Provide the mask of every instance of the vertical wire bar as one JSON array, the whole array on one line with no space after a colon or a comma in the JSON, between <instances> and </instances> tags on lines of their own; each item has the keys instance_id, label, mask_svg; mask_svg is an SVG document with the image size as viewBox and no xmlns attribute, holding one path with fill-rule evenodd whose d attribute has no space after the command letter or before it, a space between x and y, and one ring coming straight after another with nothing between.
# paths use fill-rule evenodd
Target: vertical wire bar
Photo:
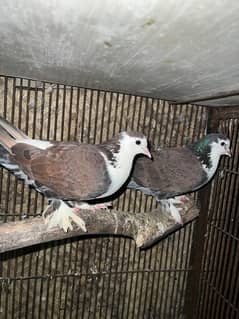
<instances>
[{"instance_id":1,"label":"vertical wire bar","mask_svg":"<svg viewBox=\"0 0 239 319\"><path fill-rule=\"evenodd\" d=\"M38 313L38 318L41 318L42 312L42 302L43 286L43 279L41 279L40 283L39 296ZM47 250L46 249L45 250L43 245L41 245L42 250L43 248L42 269L41 273L43 277L43 275L45 272L45 264L46 254Z\"/></svg>"},{"instance_id":2,"label":"vertical wire bar","mask_svg":"<svg viewBox=\"0 0 239 319\"><path fill-rule=\"evenodd\" d=\"M68 317L67 300L69 288L70 283L69 280L71 277L70 278L71 268L72 251L72 247L73 245L72 240L69 241L69 242L68 265L68 269L67 269L65 285L66 286L65 291L64 307L63 312L63 318L67 318ZM72 310L71 308L71 310L70 313Z\"/></svg>"},{"instance_id":3,"label":"vertical wire bar","mask_svg":"<svg viewBox=\"0 0 239 319\"><path fill-rule=\"evenodd\" d=\"M159 293L162 294L162 288L160 291L161 274L163 273L161 272L163 261L163 257L164 245L167 243L164 241L157 245L160 245L159 249L160 253L159 258L158 275L158 279L156 283L155 300L155 304L152 313L152 318L157 318L158 315L159 319L161 314L157 313L158 311L158 307L157 309L158 304L160 307L161 303L158 301L161 299Z\"/></svg>"},{"instance_id":4,"label":"vertical wire bar","mask_svg":"<svg viewBox=\"0 0 239 319\"><path fill-rule=\"evenodd\" d=\"M172 299L172 291L170 288L170 272L167 272L168 278L166 290L165 294L164 311L164 317L170 316L170 309L168 313L168 301L171 297ZM169 269L169 270L173 268L173 256L174 248L173 250L175 243L175 233L173 233L171 237L171 248L169 252L169 255L167 259L168 261L168 265L167 269ZM174 274L175 276L175 273Z\"/></svg>"},{"instance_id":5,"label":"vertical wire bar","mask_svg":"<svg viewBox=\"0 0 239 319\"><path fill-rule=\"evenodd\" d=\"M112 302L110 312L110 317L111 319L114 315L115 304L116 294L116 289L114 289L112 295ZM113 287L116 287L118 273L119 269L118 270L119 266L119 262L118 262L115 267L115 275L113 283ZM117 252L116 256L120 256L120 252L121 246L122 238L118 238L117 241L118 241L117 246Z\"/></svg>"},{"instance_id":6,"label":"vertical wire bar","mask_svg":"<svg viewBox=\"0 0 239 319\"><path fill-rule=\"evenodd\" d=\"M153 270L152 279L152 283L150 291L150 294L148 298L148 308L150 312L148 315L149 317L153 315L153 310L156 304L157 300L155 295L155 301L153 302L154 293L157 288L156 284L157 284L156 278L156 274L158 269L157 268L157 259L159 255L159 249L160 245L158 243L156 246L152 248L152 253L154 257ZM158 272L158 277L160 273L161 272ZM154 307L153 306L154 303Z\"/></svg>"},{"instance_id":7,"label":"vertical wire bar","mask_svg":"<svg viewBox=\"0 0 239 319\"><path fill-rule=\"evenodd\" d=\"M185 258L183 258L183 253L185 245L186 233L190 232L189 231L189 227L187 226L186 226L178 234L178 242L177 251L176 260L179 260L179 265L178 267L177 262L175 267L180 269L181 270L182 270L187 267L185 265L183 268L183 260L184 262ZM172 297L170 307L172 310L171 314L172 318L176 318L178 314L177 313L176 307L178 304L178 308L181 303L180 300L180 295L179 293L180 289L180 285L181 287L183 282L183 278L185 275L185 269L184 272L180 272L180 274L178 276L176 287L175 292L176 290L176 294L173 302L173 298ZM181 288L181 295L183 294ZM181 249L180 247L181 244ZM187 252L189 251L188 249Z\"/></svg>"},{"instance_id":8,"label":"vertical wire bar","mask_svg":"<svg viewBox=\"0 0 239 319\"><path fill-rule=\"evenodd\" d=\"M135 130L139 131L140 129L141 121L140 121L142 109L143 99L143 97L139 97L140 101L139 102L139 109L137 123L137 129Z\"/></svg>"},{"instance_id":9,"label":"vertical wire bar","mask_svg":"<svg viewBox=\"0 0 239 319\"><path fill-rule=\"evenodd\" d=\"M85 140L84 126L85 120L86 107L86 103L87 89L84 89L83 100L82 116L81 125L82 125L81 128L81 142L84 142Z\"/></svg>"},{"instance_id":10,"label":"vertical wire bar","mask_svg":"<svg viewBox=\"0 0 239 319\"><path fill-rule=\"evenodd\" d=\"M155 119L155 127L152 133L152 135L151 142L153 143L153 147L154 149L156 145L155 141L156 142L157 125L159 123L157 123L159 112L160 101L161 100L157 99L155 101L156 106L154 107L156 107L155 116L154 121Z\"/></svg>"},{"instance_id":11,"label":"vertical wire bar","mask_svg":"<svg viewBox=\"0 0 239 319\"><path fill-rule=\"evenodd\" d=\"M112 239L112 243L110 259L110 263L109 270L110 268L108 279L107 294L106 301L107 301L105 310L105 314L104 318L106 319L109 317L107 317L109 306L110 293L111 287L112 272L113 262L113 256L115 249L115 242L116 238L114 236Z\"/></svg>"},{"instance_id":12,"label":"vertical wire bar","mask_svg":"<svg viewBox=\"0 0 239 319\"><path fill-rule=\"evenodd\" d=\"M161 306L160 311L160 316L162 316L164 312L165 302L164 304L165 297L165 293L164 295L165 289L165 288L167 277L167 272L162 272L162 282L161 295L159 305ZM166 247L165 252L163 265L163 269L167 269L167 263L169 251L169 241L167 237L166 242Z\"/></svg>"},{"instance_id":13,"label":"vertical wire bar","mask_svg":"<svg viewBox=\"0 0 239 319\"><path fill-rule=\"evenodd\" d=\"M151 249L147 251L148 257L148 265L144 268L146 280L146 285L144 289L145 293L144 300L143 299L143 304L142 313L145 317L149 315L148 313L149 309L147 309L148 299L148 293L150 289L149 286L149 282L151 274L152 262L152 249ZM147 272L147 270L148 269L151 271ZM151 288L152 290L152 287Z\"/></svg>"},{"instance_id":14,"label":"vertical wire bar","mask_svg":"<svg viewBox=\"0 0 239 319\"><path fill-rule=\"evenodd\" d=\"M129 276L130 264L131 258L130 258L133 247L132 249L132 240L128 240L128 253L126 267L125 283L124 285L122 306L121 317L123 319L127 317L124 315L126 307L126 299L130 300L127 297L127 288L129 281ZM132 284L132 281L130 281L130 284ZM135 246L134 247L135 249ZM132 277L131 278L132 280ZM132 286L131 287L132 289Z\"/></svg>"},{"instance_id":15,"label":"vertical wire bar","mask_svg":"<svg viewBox=\"0 0 239 319\"><path fill-rule=\"evenodd\" d=\"M119 277L118 286L119 287L118 292L118 299L116 303L116 314L117 318L123 317L121 315L120 317L120 312L121 300L122 300L121 296L121 292L123 289L122 290L123 274L124 273L123 271L125 259L126 244L126 240L125 238L121 238L119 239L120 243L121 246L122 244L122 256L120 255L118 255L118 262L119 270L117 266L117 273L119 273ZM121 242L122 242L124 243L121 244ZM113 316L113 313L112 314Z\"/></svg>"},{"instance_id":16,"label":"vertical wire bar","mask_svg":"<svg viewBox=\"0 0 239 319\"><path fill-rule=\"evenodd\" d=\"M20 130L21 128L22 110L22 91L23 81L24 80L20 79L20 83L19 102L18 121L18 123L17 125ZM20 209L19 220L21 219L21 215L23 211L24 203L25 191L24 182L21 182L21 192Z\"/></svg>"},{"instance_id":17,"label":"vertical wire bar","mask_svg":"<svg viewBox=\"0 0 239 319\"><path fill-rule=\"evenodd\" d=\"M85 240L81 241L81 249L79 250L81 253L81 255L79 267L79 274L81 274L81 276L79 278L77 293L76 300L76 304L77 306L76 311L75 318L79 318L79 311L80 299L80 295L82 286L82 282L81 282L83 275L82 277L82 272L84 259L85 245Z\"/></svg>"},{"instance_id":18,"label":"vertical wire bar","mask_svg":"<svg viewBox=\"0 0 239 319\"><path fill-rule=\"evenodd\" d=\"M56 94L55 109L55 114L54 129L53 139L56 140L57 140L57 134L58 120L59 104L59 84L57 84L56 87Z\"/></svg>"},{"instance_id":19,"label":"vertical wire bar","mask_svg":"<svg viewBox=\"0 0 239 319\"><path fill-rule=\"evenodd\" d=\"M71 319L73 318L74 300L76 288L75 285L76 285L76 281L78 281L78 277L73 276L72 290L70 302L69 309L71 309L70 313L69 314L69 319ZM79 241L76 241L75 244L75 254L73 259L74 261L73 269L73 273L76 274L77 272L77 268L79 248Z\"/></svg>"},{"instance_id":20,"label":"vertical wire bar","mask_svg":"<svg viewBox=\"0 0 239 319\"><path fill-rule=\"evenodd\" d=\"M61 133L60 140L62 141L64 140L65 126L65 117L66 101L66 89L67 91L66 85L63 85L63 91L62 104L62 108L61 125Z\"/></svg>"},{"instance_id":21,"label":"vertical wire bar","mask_svg":"<svg viewBox=\"0 0 239 319\"><path fill-rule=\"evenodd\" d=\"M113 98L113 94L114 93L110 92L109 108L108 116L107 125L106 140L110 139L109 138L110 129L111 119L112 108Z\"/></svg>"},{"instance_id":22,"label":"vertical wire bar","mask_svg":"<svg viewBox=\"0 0 239 319\"><path fill-rule=\"evenodd\" d=\"M15 119L15 112L16 94L16 78L13 79L12 96L12 103L11 107L12 111L11 122L14 123ZM13 215L11 220L13 221L15 220L16 210L17 192L17 190L19 183L17 179L18 178L15 178L14 183L14 195L13 202L12 213ZM0 201L1 203L1 198Z\"/></svg>"},{"instance_id":23,"label":"vertical wire bar","mask_svg":"<svg viewBox=\"0 0 239 319\"><path fill-rule=\"evenodd\" d=\"M189 228L188 232L187 247L187 254L185 258L184 270L185 269L189 269L190 265L190 253L188 253L192 247L193 241L193 237L195 226L195 220L194 222L189 224L188 226ZM190 273L188 270L184 272L182 287L183 294L181 294L180 302L179 304L181 305L181 309L185 308L186 297L185 299L185 297L188 279Z\"/></svg>"},{"instance_id":24,"label":"vertical wire bar","mask_svg":"<svg viewBox=\"0 0 239 319\"><path fill-rule=\"evenodd\" d=\"M179 292L178 285L181 276L181 272L175 272L175 277L172 283L172 289L171 296L168 309L169 309L169 313L171 318L175 318L173 315L173 310L176 309L177 305L177 293ZM181 233L186 231L183 229L177 233L177 237L175 245L175 252L176 250L175 259L175 266L174 264L175 269L180 269L181 271L181 267L180 263L178 266L178 262L180 261L180 257L181 255L181 260L183 255L180 247L180 243L183 247L184 246L184 242L182 242L181 237ZM177 284L176 282L177 279Z\"/></svg>"},{"instance_id":25,"label":"vertical wire bar","mask_svg":"<svg viewBox=\"0 0 239 319\"><path fill-rule=\"evenodd\" d=\"M157 134L157 140L156 137L154 142L156 146L157 147L163 146L162 145L162 137L163 123L165 115L165 111L166 103L164 100L163 103L160 114L161 116L159 124L159 130Z\"/></svg>"},{"instance_id":26,"label":"vertical wire bar","mask_svg":"<svg viewBox=\"0 0 239 319\"><path fill-rule=\"evenodd\" d=\"M26 296L25 305L25 309L24 314L25 312L25 318L27 319L29 314L29 304L30 300L29 302L30 294L30 279L27 279L26 288ZM27 275L29 278L31 275L32 266L33 262L32 261L33 257L33 253L30 253L29 258L28 272Z\"/></svg>"},{"instance_id":27,"label":"vertical wire bar","mask_svg":"<svg viewBox=\"0 0 239 319\"><path fill-rule=\"evenodd\" d=\"M33 121L32 136L33 139L36 138L36 119L37 115L38 101L38 92L37 85L35 85L34 95L34 99L33 114Z\"/></svg>"},{"instance_id":28,"label":"vertical wire bar","mask_svg":"<svg viewBox=\"0 0 239 319\"><path fill-rule=\"evenodd\" d=\"M94 296L94 286L96 285L97 277L94 277L94 272L98 273L99 271L96 267L95 260L96 262L97 251L98 243L97 239L93 239L92 242L93 244L94 242L94 250L92 254L91 253L92 263L92 275L91 282L88 289L89 295L88 313L88 317L90 318L92 310L91 307L92 303L91 301L95 298L96 300L96 296Z\"/></svg>"},{"instance_id":29,"label":"vertical wire bar","mask_svg":"<svg viewBox=\"0 0 239 319\"><path fill-rule=\"evenodd\" d=\"M151 139L151 135L152 135L151 133L153 132L155 128L153 127L152 126L152 122L154 114L154 110L153 107L155 99L152 98L151 101L150 105L148 107L150 110L149 116L148 131L146 135L147 137Z\"/></svg>"},{"instance_id":30,"label":"vertical wire bar","mask_svg":"<svg viewBox=\"0 0 239 319\"><path fill-rule=\"evenodd\" d=\"M40 116L40 139L42 139L44 134L44 118L45 102L45 82L43 82L43 87L41 99Z\"/></svg>"},{"instance_id":31,"label":"vertical wire bar","mask_svg":"<svg viewBox=\"0 0 239 319\"><path fill-rule=\"evenodd\" d=\"M215 233L217 241L216 245L215 245L214 260L215 260L214 264L216 268L215 270L216 270L220 269L223 261L223 259L224 258L220 257L221 250L222 252L224 249L225 242L223 239L223 234L218 232L215 228ZM215 273L214 274L211 279L212 284L214 285L216 282L217 277ZM219 211L219 220L222 220L223 215L223 211L221 208Z\"/></svg>"},{"instance_id":32,"label":"vertical wire bar","mask_svg":"<svg viewBox=\"0 0 239 319\"><path fill-rule=\"evenodd\" d=\"M70 98L69 105L70 103L69 108L69 113L68 124L68 128L67 139L68 141L71 140L71 135L72 119L72 114L73 104L72 106L73 102L73 88L71 85L70 90Z\"/></svg>"},{"instance_id":33,"label":"vertical wire bar","mask_svg":"<svg viewBox=\"0 0 239 319\"><path fill-rule=\"evenodd\" d=\"M12 313L12 319L14 319L15 313L14 315L15 310L14 310L16 306L17 302L16 304L16 282L17 284L16 280L13 280L12 295L12 307L11 305ZM14 262L15 260L14 265L13 272L13 276L15 279L17 275L18 265L18 256L14 253L13 252Z\"/></svg>"},{"instance_id":34,"label":"vertical wire bar","mask_svg":"<svg viewBox=\"0 0 239 319\"><path fill-rule=\"evenodd\" d=\"M38 280L36 279L34 279L33 292L33 294L34 298L33 296L32 312L32 317L31 317L32 319L36 318L35 316L35 312L36 308L35 307L37 292L37 286ZM36 254L36 258L34 272L36 276L38 274L39 264L39 250Z\"/></svg>"},{"instance_id":35,"label":"vertical wire bar","mask_svg":"<svg viewBox=\"0 0 239 319\"><path fill-rule=\"evenodd\" d=\"M93 90L89 90L91 91L88 90L89 95L90 93L90 99L88 111L88 125L87 132L88 130L87 139L87 143L90 143L91 137L91 126L92 112L93 104L92 106L93 102Z\"/></svg>"},{"instance_id":36,"label":"vertical wire bar","mask_svg":"<svg viewBox=\"0 0 239 319\"><path fill-rule=\"evenodd\" d=\"M99 282L103 277L103 284L105 279L105 278L103 274L102 275L103 269L102 271L101 266L103 262L103 238L97 238L96 241L95 259L96 261L98 257L98 263L96 267L96 271L101 274L99 277L96 277L96 282L98 278ZM93 313L95 314L94 317L96 318L97 311L98 311L97 307L98 299L99 287L99 283L97 282L95 294L95 301L93 305ZM103 302L103 289L102 292L100 303L100 308ZM96 253L100 252L99 253L99 254ZM93 304L93 301L92 302Z\"/></svg>"},{"instance_id":37,"label":"vertical wire bar","mask_svg":"<svg viewBox=\"0 0 239 319\"><path fill-rule=\"evenodd\" d=\"M174 143L173 142L175 127L175 120L176 112L176 108L177 107L173 106L173 111L171 112L172 116L171 123L172 128L171 126L171 131L169 133L169 146L173 147L176 144Z\"/></svg>"},{"instance_id":38,"label":"vertical wire bar","mask_svg":"<svg viewBox=\"0 0 239 319\"><path fill-rule=\"evenodd\" d=\"M59 299L60 303L59 308L59 313L60 313L62 309L61 304L62 306L63 293L65 292L64 287L65 289L64 282L64 277L61 277L60 279L59 290L60 294L59 292ZM63 248L62 259L62 269L63 275L66 269L66 258L67 254L66 250L67 246L66 243L68 242L65 242L62 248ZM46 319L47 318L46 315L48 314L45 314Z\"/></svg>"},{"instance_id":39,"label":"vertical wire bar","mask_svg":"<svg viewBox=\"0 0 239 319\"><path fill-rule=\"evenodd\" d=\"M4 91L3 106L3 117L6 118L7 116L8 99L8 82L9 78L8 77L4 77Z\"/></svg>"},{"instance_id":40,"label":"vertical wire bar","mask_svg":"<svg viewBox=\"0 0 239 319\"><path fill-rule=\"evenodd\" d=\"M125 97L127 95L123 94L122 95L122 100L120 104L121 108L120 117L119 127L119 131L121 131L123 126L124 113Z\"/></svg>"},{"instance_id":41,"label":"vertical wire bar","mask_svg":"<svg viewBox=\"0 0 239 319\"><path fill-rule=\"evenodd\" d=\"M129 120L130 108L130 104L132 96L132 95L129 94L128 96L127 94L128 100L126 107L126 112L125 112L126 114L126 118L125 129L127 132L129 125Z\"/></svg>"},{"instance_id":42,"label":"vertical wire bar","mask_svg":"<svg viewBox=\"0 0 239 319\"><path fill-rule=\"evenodd\" d=\"M76 104L76 110L75 125L74 140L77 140L77 142L79 137L78 134L79 118L80 108L80 89L81 88L77 87L77 91Z\"/></svg>"},{"instance_id":43,"label":"vertical wire bar","mask_svg":"<svg viewBox=\"0 0 239 319\"><path fill-rule=\"evenodd\" d=\"M49 313L49 305L50 297L49 299L50 294L50 290L51 276L48 276L47 278L45 292L46 292L45 299L46 297L45 309L45 318L47 318ZM50 275L52 271L53 251L54 247L54 246L50 246L50 248L48 252L48 271ZM65 256L63 254L63 260L65 260ZM64 248L66 246L65 244ZM43 261L46 262L46 260Z\"/></svg>"},{"instance_id":44,"label":"vertical wire bar","mask_svg":"<svg viewBox=\"0 0 239 319\"><path fill-rule=\"evenodd\" d=\"M104 248L104 256L103 263L104 267L102 271L103 271L104 275L104 278L102 286L102 302L100 302L99 309L99 318L102 318L103 316L103 310L104 308L106 312L106 301L104 306L103 304L103 300L105 292L107 293L107 289L105 288L107 279L106 281L107 276L109 276L109 272L106 271L107 267L107 262L108 252L110 251L109 246L109 239L107 238L105 247ZM103 256L103 251L102 254Z\"/></svg>"},{"instance_id":45,"label":"vertical wire bar","mask_svg":"<svg viewBox=\"0 0 239 319\"><path fill-rule=\"evenodd\" d=\"M101 92L97 90L96 93L97 94L96 99L96 109L95 113L94 130L94 135L93 142L95 145L97 138L97 126L98 122L99 108L100 93ZM102 111L102 117L101 124L102 126L100 132L100 137L99 142L103 141L102 140L104 118L103 112L104 114L104 108ZM104 107L104 102L103 104L103 109ZM105 92L104 93L105 95Z\"/></svg>"},{"instance_id":46,"label":"vertical wire bar","mask_svg":"<svg viewBox=\"0 0 239 319\"><path fill-rule=\"evenodd\" d=\"M84 319L86 314L85 309L85 307L87 312L86 303L86 296L87 280L87 275L85 275L85 277L86 287L84 291L83 298L82 307L81 318ZM89 245L87 257L87 264L86 269L88 270L90 267L90 263L92 254L91 251L93 247L92 240L89 240Z\"/></svg>"},{"instance_id":47,"label":"vertical wire bar","mask_svg":"<svg viewBox=\"0 0 239 319\"><path fill-rule=\"evenodd\" d=\"M183 134L181 134L180 139L180 145L183 145L184 141L184 136L186 129L187 125L186 124L186 118L183 122L183 125L182 130ZM182 105L182 111L184 112L184 116L188 115L187 114L187 105L183 104L185 105Z\"/></svg>"},{"instance_id":48,"label":"vertical wire bar","mask_svg":"<svg viewBox=\"0 0 239 319\"><path fill-rule=\"evenodd\" d=\"M131 295L132 296L135 290L133 288L133 284L134 280L133 280L135 272L134 269L135 263L136 265L136 249L137 249L135 244L133 244L133 252L132 257L133 255L132 260L132 267L130 283L129 290L128 289L129 293L128 302L126 311L126 315L125 318L129 318L131 302L130 302L132 299Z\"/></svg>"},{"instance_id":49,"label":"vertical wire bar","mask_svg":"<svg viewBox=\"0 0 239 319\"><path fill-rule=\"evenodd\" d=\"M135 262L133 266L133 270L136 274L135 285L134 291L134 295L132 299L132 318L136 318L135 311L136 313L137 292L138 288L139 276L140 262L141 256L141 252L138 252L137 261L137 263L135 259ZM136 270L135 268L136 266Z\"/></svg>"},{"instance_id":50,"label":"vertical wire bar","mask_svg":"<svg viewBox=\"0 0 239 319\"><path fill-rule=\"evenodd\" d=\"M51 115L52 107L52 91L49 91L48 96L48 113L47 128L47 140L50 139L51 133L51 119L52 113Z\"/></svg>"},{"instance_id":51,"label":"vertical wire bar","mask_svg":"<svg viewBox=\"0 0 239 319\"><path fill-rule=\"evenodd\" d=\"M22 312L23 302L23 294L19 294L19 313L22 317L23 316ZM21 276L22 278L24 277L25 261L26 257L24 254L21 259L22 259L21 266ZM24 280L20 279L20 291L23 291L23 281Z\"/></svg>"},{"instance_id":52,"label":"vertical wire bar","mask_svg":"<svg viewBox=\"0 0 239 319\"><path fill-rule=\"evenodd\" d=\"M4 302L5 310L5 317L7 318L9 307L9 295L8 291L9 287L9 282L7 282L9 281L5 282L5 286L3 282L4 287L3 285L3 290L5 290L5 304ZM10 259L8 259L7 262L7 266L6 277L9 278L10 276L11 267L10 263ZM7 257L11 255L8 252L6 255Z\"/></svg>"},{"instance_id":53,"label":"vertical wire bar","mask_svg":"<svg viewBox=\"0 0 239 319\"><path fill-rule=\"evenodd\" d=\"M169 123L171 123L170 118L171 109L171 105L169 104L167 104L168 108L168 112L167 112L165 120L166 122L165 126L165 130L163 138L163 143L164 147L166 144L168 147L167 138L167 133L169 132L168 127L169 127Z\"/></svg>"}]
</instances>

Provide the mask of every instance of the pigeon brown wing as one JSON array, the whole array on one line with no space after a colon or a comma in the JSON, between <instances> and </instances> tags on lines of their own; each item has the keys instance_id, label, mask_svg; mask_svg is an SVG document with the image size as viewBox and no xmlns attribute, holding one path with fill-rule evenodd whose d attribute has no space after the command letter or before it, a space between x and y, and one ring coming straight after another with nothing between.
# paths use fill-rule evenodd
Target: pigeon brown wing
<instances>
[{"instance_id":1,"label":"pigeon brown wing","mask_svg":"<svg viewBox=\"0 0 239 319\"><path fill-rule=\"evenodd\" d=\"M182 148L177 148L163 149L152 153L153 161L151 161L146 158L138 158L133 169L133 180L139 185L141 185L146 188L150 188L153 192L157 193L158 199L169 198L184 193L190 192L194 190L195 186L200 187L206 179L206 175L203 171L200 163L195 155L186 147Z\"/></svg>"},{"instance_id":2,"label":"pigeon brown wing","mask_svg":"<svg viewBox=\"0 0 239 319\"><path fill-rule=\"evenodd\" d=\"M96 198L106 191L110 184L109 176L106 168L104 159L95 145L74 143L56 143L55 145L45 150L41 150L27 147L21 152L21 158L19 155L15 158L21 165L24 171L38 184L48 189L50 193L55 194L57 198L62 198L70 200L88 200ZM21 147L23 150L23 145L18 144L17 147ZM16 154L20 154L19 150Z\"/></svg>"}]
</instances>

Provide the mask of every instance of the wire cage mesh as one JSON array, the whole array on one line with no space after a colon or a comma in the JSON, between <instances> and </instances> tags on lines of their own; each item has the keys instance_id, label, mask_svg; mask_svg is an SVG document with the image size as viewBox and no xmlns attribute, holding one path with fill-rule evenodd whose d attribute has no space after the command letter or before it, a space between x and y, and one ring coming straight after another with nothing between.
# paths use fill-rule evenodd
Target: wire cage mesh
<instances>
[{"instance_id":1,"label":"wire cage mesh","mask_svg":"<svg viewBox=\"0 0 239 319\"><path fill-rule=\"evenodd\" d=\"M190 255L195 221L186 225L180 230L147 250L138 250L132 240L124 237L102 236L85 236L75 239L57 241L2 254L0 265L0 317L9 318L147 318L155 319L160 318L184 318L184 306L187 278L190 271ZM163 100L114 92L109 92L26 79L2 76L0 80L0 114L21 129L31 137L64 141L73 140L90 143L98 143L107 139L122 130L136 130L145 133L153 146L172 146L185 144L196 140L206 133L208 108L202 106L186 105L172 105ZM0 182L0 218L2 223L40 215L47 201L42 195L27 187L4 169L1 169ZM127 190L113 204L118 210L140 212L149 210L157 205L154 200L137 192ZM205 283L202 279L201 290Z\"/></svg>"}]
</instances>

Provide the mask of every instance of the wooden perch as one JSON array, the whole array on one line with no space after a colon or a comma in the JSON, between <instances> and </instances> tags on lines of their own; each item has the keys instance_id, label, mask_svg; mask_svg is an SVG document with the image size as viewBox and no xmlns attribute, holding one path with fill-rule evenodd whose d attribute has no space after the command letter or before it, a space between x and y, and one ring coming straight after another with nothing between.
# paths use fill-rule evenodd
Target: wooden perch
<instances>
[{"instance_id":1,"label":"wooden perch","mask_svg":"<svg viewBox=\"0 0 239 319\"><path fill-rule=\"evenodd\" d=\"M110 211L100 210L95 213L86 210L82 210L76 214L81 217L85 221L87 229L87 234L116 234L130 237L134 239L138 247L145 248L174 231L182 227L176 224L169 214L164 213L160 206L153 211L146 213L140 213L136 214L128 212L124 212L113 210ZM56 227L48 229L44 222L43 218L38 217L19 221L0 224L0 253L54 240L58 240L66 238L74 237L85 234L82 230L76 228L66 233ZM191 199L183 205L181 213L183 218L184 224L195 219L198 215L198 209Z\"/></svg>"}]
</instances>

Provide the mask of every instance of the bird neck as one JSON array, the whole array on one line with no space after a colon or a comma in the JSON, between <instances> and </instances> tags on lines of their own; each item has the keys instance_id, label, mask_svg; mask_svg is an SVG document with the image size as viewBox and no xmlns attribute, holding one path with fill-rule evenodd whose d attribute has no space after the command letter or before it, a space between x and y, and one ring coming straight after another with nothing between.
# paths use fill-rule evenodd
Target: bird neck
<instances>
[{"instance_id":1,"label":"bird neck","mask_svg":"<svg viewBox=\"0 0 239 319\"><path fill-rule=\"evenodd\" d=\"M134 158L133 156L129 156L127 150L119 148L119 150L121 151L115 152L111 149L110 148L108 143L107 148L103 148L101 149L103 157L104 157L106 165L107 170L111 179L111 184L108 190L104 195L105 198L105 196L109 196L116 192L126 181L128 178L131 171Z\"/></svg>"},{"instance_id":2,"label":"bird neck","mask_svg":"<svg viewBox=\"0 0 239 319\"><path fill-rule=\"evenodd\" d=\"M201 163L203 169L206 173L209 179L215 174L217 168L219 163L220 157L218 154L212 152L211 147L204 138L198 142L188 146L193 152Z\"/></svg>"}]
</instances>

